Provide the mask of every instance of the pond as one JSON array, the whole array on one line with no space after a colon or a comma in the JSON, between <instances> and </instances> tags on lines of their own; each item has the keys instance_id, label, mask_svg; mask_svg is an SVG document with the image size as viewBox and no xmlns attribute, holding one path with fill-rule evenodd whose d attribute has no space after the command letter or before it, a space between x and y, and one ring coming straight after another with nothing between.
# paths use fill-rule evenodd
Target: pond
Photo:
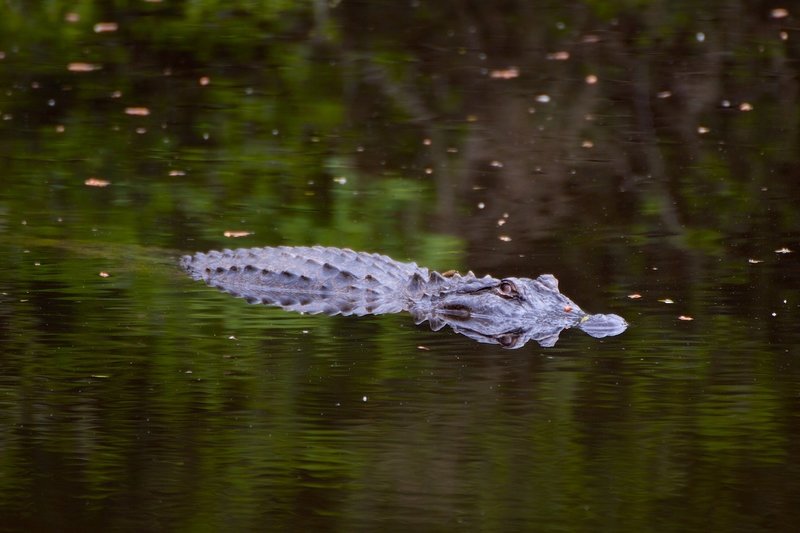
<instances>
[{"instance_id":1,"label":"pond","mask_svg":"<svg viewBox=\"0 0 800 533\"><path fill-rule=\"evenodd\" d=\"M501 6L470 2L193 2L144 0L140 2L10 2L0 20L0 433L0 529L11 531L208 531L291 530L794 531L800 519L800 209L800 37L795 10L738 1L700 7L666 2L519 2ZM533 278L553 273L561 291L589 313L618 313L630 326L619 335L596 339L571 327L549 348L533 341L512 351L416 323L408 313L358 317L301 314L239 300L192 279L178 266L181 255L214 249L317 244L377 253L438 270Z\"/></svg>"}]
</instances>

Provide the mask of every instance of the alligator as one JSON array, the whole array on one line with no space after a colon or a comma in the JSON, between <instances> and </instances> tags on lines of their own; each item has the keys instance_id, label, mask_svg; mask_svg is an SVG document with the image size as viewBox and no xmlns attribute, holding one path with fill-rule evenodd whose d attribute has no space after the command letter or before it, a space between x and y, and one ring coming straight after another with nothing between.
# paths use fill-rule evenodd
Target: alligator
<instances>
[{"instance_id":1,"label":"alligator","mask_svg":"<svg viewBox=\"0 0 800 533\"><path fill-rule=\"evenodd\" d=\"M552 274L543 274L534 279L510 277L499 279L489 276L477 277L471 272L464 275L454 272L439 273L411 262L400 262L383 255L323 246L305 247L280 246L203 252L183 256L180 261L182 268L192 277L252 303L266 304L297 312L364 316L409 311L417 325L427 321L434 332L448 326L456 332L480 342L498 344L506 348L519 348L532 339L544 347L554 346L562 330L575 327L594 337L599 338L621 334L627 327L625 320L616 314L588 314L570 299L559 292L557 279Z\"/></svg>"}]
</instances>

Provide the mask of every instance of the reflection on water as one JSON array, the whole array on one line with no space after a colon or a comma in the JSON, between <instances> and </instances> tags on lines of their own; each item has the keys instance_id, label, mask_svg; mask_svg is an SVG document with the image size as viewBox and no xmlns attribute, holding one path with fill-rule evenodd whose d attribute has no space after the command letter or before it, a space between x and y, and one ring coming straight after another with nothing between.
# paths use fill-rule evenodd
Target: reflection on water
<instances>
[{"instance_id":1,"label":"reflection on water","mask_svg":"<svg viewBox=\"0 0 800 533\"><path fill-rule=\"evenodd\" d=\"M26 525L51 528L68 521L76 530L110 525L132 529L191 528L203 523L240 529L329 527L333 519L343 530L398 523L427 527L431 523L492 528L537 526L564 530L617 523L621 529L647 528L654 515L688 508L670 520L688 530L703 527L702 512L713 510L715 524L741 523L743 508L765 507L793 520L794 503L783 496L795 490L792 417L797 387L789 345L753 340L755 330L715 302L716 316L699 309L693 322L679 322L662 309L668 304L619 299L626 315L639 317L624 336L598 340L570 334L554 348L509 352L472 343L457 335L413 326L401 316L349 318L299 315L259 306L248 306L183 279L174 263L141 256L139 262L154 265L145 276L158 298L136 292L140 267L121 258L95 258L50 248L3 246L3 257L42 265L77 261L89 267L104 263L113 276L42 285L17 275L7 287L4 316L0 422L4 427L2 505L14 529ZM747 527L762 527L762 514L748 513ZM39 502L58 502L35 514ZM697 293L709 302L714 291Z\"/></svg>"},{"instance_id":2,"label":"reflection on water","mask_svg":"<svg viewBox=\"0 0 800 533\"><path fill-rule=\"evenodd\" d=\"M794 531L800 520L798 312L800 293L797 50L792 10L727 2L700 6L653 2L630 9L625 2L494 4L488 3L265 3L171 2L110 3L53 1L44 4L8 3L0 23L0 448L0 531L340 530L413 529L677 531ZM623 335L597 339L569 331L551 349L529 343L515 352L472 342L451 330L431 331L401 316L313 317L244 304L190 280L176 266L188 250L317 243L379 252L435 268L522 277L551 271L582 309L616 311L631 324Z\"/></svg>"}]
</instances>

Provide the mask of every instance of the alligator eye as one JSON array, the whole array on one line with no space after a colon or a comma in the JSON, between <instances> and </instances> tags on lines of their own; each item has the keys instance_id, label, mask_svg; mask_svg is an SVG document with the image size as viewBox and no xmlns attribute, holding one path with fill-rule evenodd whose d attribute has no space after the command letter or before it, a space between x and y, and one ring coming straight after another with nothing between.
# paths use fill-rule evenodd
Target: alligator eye
<instances>
[{"instance_id":1,"label":"alligator eye","mask_svg":"<svg viewBox=\"0 0 800 533\"><path fill-rule=\"evenodd\" d=\"M495 337L496 341L503 347L506 348L513 347L517 342L520 336L510 333L505 333L507 334L502 334Z\"/></svg>"},{"instance_id":2,"label":"alligator eye","mask_svg":"<svg viewBox=\"0 0 800 533\"><path fill-rule=\"evenodd\" d=\"M510 298L517 297L519 293L516 286L512 281L504 280L498 285L497 289L498 293L502 296Z\"/></svg>"}]
</instances>

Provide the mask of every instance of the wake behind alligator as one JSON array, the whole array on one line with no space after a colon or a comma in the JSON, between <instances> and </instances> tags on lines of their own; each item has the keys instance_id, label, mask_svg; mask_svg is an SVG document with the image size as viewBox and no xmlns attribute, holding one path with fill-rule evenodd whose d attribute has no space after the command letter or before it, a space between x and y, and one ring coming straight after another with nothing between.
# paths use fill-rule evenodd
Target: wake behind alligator
<instances>
[{"instance_id":1,"label":"wake behind alligator","mask_svg":"<svg viewBox=\"0 0 800 533\"><path fill-rule=\"evenodd\" d=\"M532 339L544 347L553 346L564 329L575 327L597 338L621 334L627 327L626 321L616 314L588 314L558 290L558 282L553 275L545 274L534 279L477 277L473 274L442 274L411 263L396 261L384 255L330 247L293 247L283 246L216 251L181 257L181 266L193 278L253 303L260 303L298 312L364 316L408 311L418 325L426 321L435 332L447 325L457 332L480 342L499 344L506 348L519 348Z\"/></svg>"}]
</instances>

